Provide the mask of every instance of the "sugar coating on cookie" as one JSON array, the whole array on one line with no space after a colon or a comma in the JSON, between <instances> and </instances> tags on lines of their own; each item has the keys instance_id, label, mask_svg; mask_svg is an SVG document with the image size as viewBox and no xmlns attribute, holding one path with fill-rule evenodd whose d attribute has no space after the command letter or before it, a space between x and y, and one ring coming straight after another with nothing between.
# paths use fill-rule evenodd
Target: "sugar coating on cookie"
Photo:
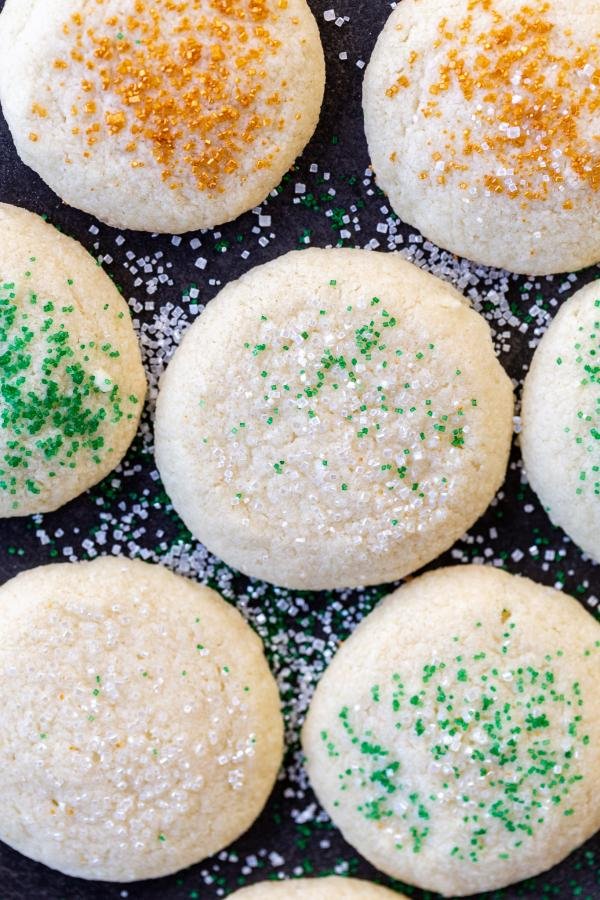
<instances>
[{"instance_id":1,"label":"sugar coating on cookie","mask_svg":"<svg viewBox=\"0 0 600 900\"><path fill-rule=\"evenodd\" d=\"M7 0L0 18L0 99L19 154L65 201L114 226L150 231L184 232L227 222L262 201L277 184L311 137L319 115L324 89L324 61L317 25L305 0L118 0L64 0L48 4L47 0Z\"/></svg>"},{"instance_id":2,"label":"sugar coating on cookie","mask_svg":"<svg viewBox=\"0 0 600 900\"><path fill-rule=\"evenodd\" d=\"M596 2L578 2L576 15L569 0L542 0L529 5L519 0L458 0L449 4L434 0L403 0L393 11L377 43L365 77L363 101L368 144L377 179L399 216L446 249L479 262L519 272L540 274L578 269L600 259L600 160L597 135L600 8Z\"/></svg>"},{"instance_id":3,"label":"sugar coating on cookie","mask_svg":"<svg viewBox=\"0 0 600 900\"><path fill-rule=\"evenodd\" d=\"M553 522L563 528L582 549L600 563L600 282L591 282L562 305L536 351L523 389L521 447L528 478Z\"/></svg>"},{"instance_id":4,"label":"sugar coating on cookie","mask_svg":"<svg viewBox=\"0 0 600 900\"><path fill-rule=\"evenodd\" d=\"M120 558L104 558L93 562L44 566L20 575L0 588L0 838L23 854L73 876L110 881L127 881L157 877L190 865L222 849L246 830L260 813L271 790L282 756L282 724L277 687L265 661L261 642L237 611L214 592L156 566Z\"/></svg>"},{"instance_id":5,"label":"sugar coating on cookie","mask_svg":"<svg viewBox=\"0 0 600 900\"><path fill-rule=\"evenodd\" d=\"M332 876L323 878L299 879L261 882L235 892L230 896L231 900L270 900L270 898L282 898L282 900L394 900L405 900L404 895L366 881L350 878Z\"/></svg>"},{"instance_id":6,"label":"sugar coating on cookie","mask_svg":"<svg viewBox=\"0 0 600 900\"><path fill-rule=\"evenodd\" d=\"M29 212L0 203L1 246L0 263L0 518L54 510L104 478L121 461L135 434L144 403L146 382L139 348L128 307L109 278L81 246Z\"/></svg>"},{"instance_id":7,"label":"sugar coating on cookie","mask_svg":"<svg viewBox=\"0 0 600 900\"><path fill-rule=\"evenodd\" d=\"M547 870L600 828L600 810L595 799L600 788L600 625L571 597L492 567L465 566L431 572L398 589L367 617L334 658L314 695L302 736L309 774L319 799L345 837L370 862L393 877L448 896L460 896L494 889Z\"/></svg>"},{"instance_id":8,"label":"sugar coating on cookie","mask_svg":"<svg viewBox=\"0 0 600 900\"><path fill-rule=\"evenodd\" d=\"M293 588L321 589L387 582L411 572L449 547L485 511L504 477L512 431L513 398L510 382L494 355L488 325L453 288L394 255L355 250L309 250L293 252L252 271L220 292L190 329L164 375L157 404L156 449L158 466L169 496L188 527L211 551L242 572Z\"/></svg>"}]
</instances>

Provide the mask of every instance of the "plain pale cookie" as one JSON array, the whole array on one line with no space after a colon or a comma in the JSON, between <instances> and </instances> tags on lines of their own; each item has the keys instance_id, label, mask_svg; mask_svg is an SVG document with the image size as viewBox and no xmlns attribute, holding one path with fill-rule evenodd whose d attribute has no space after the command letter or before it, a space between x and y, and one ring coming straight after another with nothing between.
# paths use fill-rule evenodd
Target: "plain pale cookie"
<instances>
[{"instance_id":1,"label":"plain pale cookie","mask_svg":"<svg viewBox=\"0 0 600 900\"><path fill-rule=\"evenodd\" d=\"M524 387L522 411L522 429L520 441L528 478L553 522L563 528L582 549L600 563L600 282L593 282L577 292L572 298L562 305L537 349Z\"/></svg>"},{"instance_id":2,"label":"plain pale cookie","mask_svg":"<svg viewBox=\"0 0 600 900\"><path fill-rule=\"evenodd\" d=\"M120 558L103 558L93 562L44 566L19 575L0 589L0 838L18 851L66 874L105 881L128 881L158 877L179 870L221 850L244 832L259 815L272 788L282 757L282 725L277 687L264 658L262 644L235 609L213 592L156 566Z\"/></svg>"},{"instance_id":3,"label":"plain pale cookie","mask_svg":"<svg viewBox=\"0 0 600 900\"><path fill-rule=\"evenodd\" d=\"M378 184L386 192L397 215L442 247L478 262L519 272L541 274L575 270L600 260L600 161L597 136L598 115L597 72L600 66L600 5L592 0L551 0L529 7L518 0L404 0L396 6L380 36L365 75L363 101L367 139Z\"/></svg>"},{"instance_id":4,"label":"plain pale cookie","mask_svg":"<svg viewBox=\"0 0 600 900\"><path fill-rule=\"evenodd\" d=\"M262 882L242 889L229 896L231 900L270 900L270 898L282 898L282 900L394 900L406 900L404 895L365 881L343 877L325 877L323 878L301 879Z\"/></svg>"},{"instance_id":5,"label":"plain pale cookie","mask_svg":"<svg viewBox=\"0 0 600 900\"><path fill-rule=\"evenodd\" d=\"M0 203L0 363L0 518L55 510L104 478L121 461L136 433L146 393L146 383L139 346L127 305L109 278L84 248L30 212Z\"/></svg>"},{"instance_id":6,"label":"plain pale cookie","mask_svg":"<svg viewBox=\"0 0 600 900\"><path fill-rule=\"evenodd\" d=\"M394 255L355 250L308 250L289 254L252 271L220 292L189 330L163 378L157 406L156 449L158 467L173 505L194 535L230 565L247 574L292 588L327 589L391 581L415 570L451 546L486 509L504 478L512 432L513 397L510 382L494 355L488 325L453 288Z\"/></svg>"},{"instance_id":7,"label":"plain pale cookie","mask_svg":"<svg viewBox=\"0 0 600 900\"><path fill-rule=\"evenodd\" d=\"M97 0L6 0L0 19L0 99L19 155L64 201L118 228L177 233L222 224L259 204L275 188L314 133L323 97L325 76L324 60L317 25L305 0Z\"/></svg>"},{"instance_id":8,"label":"plain pale cookie","mask_svg":"<svg viewBox=\"0 0 600 900\"><path fill-rule=\"evenodd\" d=\"M389 596L365 619L337 653L316 690L304 728L303 741L310 780L322 804L349 843L378 868L391 876L450 897L497 889L552 867L600 828L600 697L597 687L600 674L600 625L571 597L491 567L466 566L439 570L415 579Z\"/></svg>"}]
</instances>

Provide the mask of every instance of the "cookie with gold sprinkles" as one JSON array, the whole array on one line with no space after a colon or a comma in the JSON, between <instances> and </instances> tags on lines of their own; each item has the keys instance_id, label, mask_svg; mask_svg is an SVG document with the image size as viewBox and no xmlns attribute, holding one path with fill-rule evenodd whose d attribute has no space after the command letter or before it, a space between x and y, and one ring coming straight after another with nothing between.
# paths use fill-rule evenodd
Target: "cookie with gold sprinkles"
<instances>
[{"instance_id":1,"label":"cookie with gold sprinkles","mask_svg":"<svg viewBox=\"0 0 600 900\"><path fill-rule=\"evenodd\" d=\"M377 43L365 76L363 100L367 138L377 179L399 216L444 248L478 262L522 273L543 274L575 270L600 260L600 150L598 143L600 44L600 8L597 3L581 1L575 6L567 0L456 0L450 4L435 0L403 0L393 11Z\"/></svg>"},{"instance_id":2,"label":"cookie with gold sprinkles","mask_svg":"<svg viewBox=\"0 0 600 900\"><path fill-rule=\"evenodd\" d=\"M121 461L135 434L144 404L146 384L139 346L128 307L109 278L81 246L26 210L0 203L2 239L0 246L0 518L53 511L101 480Z\"/></svg>"},{"instance_id":3,"label":"cookie with gold sprinkles","mask_svg":"<svg viewBox=\"0 0 600 900\"><path fill-rule=\"evenodd\" d=\"M194 535L230 565L247 574L292 588L321 589L387 582L410 573L448 548L486 509L504 478L512 432L513 397L510 381L495 357L487 324L455 289L393 255L342 249L309 249L286 255L253 270L221 291L189 330L162 379L156 415L156 453L159 470L172 503Z\"/></svg>"},{"instance_id":4,"label":"cookie with gold sprinkles","mask_svg":"<svg viewBox=\"0 0 600 900\"><path fill-rule=\"evenodd\" d=\"M91 562L44 566L21 574L0 589L0 838L22 853L64 873L88 879L122 882L158 877L185 867L217 852L241 835L255 820L267 800L282 760L283 728L277 687L264 657L262 643L234 608L213 591L155 566L114 556Z\"/></svg>"},{"instance_id":5,"label":"cookie with gold sprinkles","mask_svg":"<svg viewBox=\"0 0 600 900\"><path fill-rule=\"evenodd\" d=\"M0 99L20 157L66 202L120 228L178 233L223 224L255 206L269 194L308 142L316 126L324 93L324 60L317 26L305 0L109 0L56 2L7 0L0 18Z\"/></svg>"},{"instance_id":6,"label":"cookie with gold sprinkles","mask_svg":"<svg viewBox=\"0 0 600 900\"><path fill-rule=\"evenodd\" d=\"M595 560L600 562L600 281L596 281L579 290L559 310L536 351L524 385L520 442L528 478L553 522L563 528L576 543Z\"/></svg>"},{"instance_id":7,"label":"cookie with gold sprinkles","mask_svg":"<svg viewBox=\"0 0 600 900\"><path fill-rule=\"evenodd\" d=\"M234 900L270 900L270 898L282 898L282 900L394 900L405 900L404 895L366 881L349 878L332 876L323 878L301 878L289 880L265 881L242 889L229 896Z\"/></svg>"},{"instance_id":8,"label":"cookie with gold sprinkles","mask_svg":"<svg viewBox=\"0 0 600 900\"><path fill-rule=\"evenodd\" d=\"M573 598L490 566L466 566L434 571L414 580L387 597L358 627L333 659L315 692L302 735L309 776L320 800L348 842L378 868L395 878L447 896L460 896L497 889L552 867L600 828L600 698L597 688L600 671L600 625Z\"/></svg>"}]
</instances>

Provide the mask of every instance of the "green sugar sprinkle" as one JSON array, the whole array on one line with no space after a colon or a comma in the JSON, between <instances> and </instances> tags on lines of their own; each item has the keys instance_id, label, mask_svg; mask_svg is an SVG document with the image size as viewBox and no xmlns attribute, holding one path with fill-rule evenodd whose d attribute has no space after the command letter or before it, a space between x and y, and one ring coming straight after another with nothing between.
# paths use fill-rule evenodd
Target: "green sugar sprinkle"
<instances>
[{"instance_id":1,"label":"green sugar sprinkle","mask_svg":"<svg viewBox=\"0 0 600 900\"><path fill-rule=\"evenodd\" d=\"M89 351L95 349L95 342L73 344L68 327L68 316L74 311L72 306L61 307L60 318L55 318L55 304L49 300L43 301L30 291L25 301L17 301L18 289L15 283L5 282L0 287L0 427L4 433L3 447L0 451L0 490L12 496L24 489L34 495L39 494L44 486L30 476L28 470L38 467L34 460L53 464L47 477L55 477L57 469L75 469L82 455L98 465L112 450L105 437L106 428L134 415L126 410L127 404L137 405L139 401L134 395L124 400L117 385L106 376L101 379L84 364L89 361ZM95 357L118 358L119 352L109 343L105 343L95 350ZM40 324L37 313L28 309L40 305L47 316ZM12 508L19 508L16 499Z\"/></svg>"},{"instance_id":2,"label":"green sugar sprinkle","mask_svg":"<svg viewBox=\"0 0 600 900\"><path fill-rule=\"evenodd\" d=\"M467 440L464 408L458 407L448 410L436 407L436 397L402 406L395 405L391 395L394 388L372 380L374 375L383 382L386 366L414 368L416 360L427 366L436 346L430 342L417 352L406 354L404 350L393 346L399 322L376 296L370 300L370 317L350 333L351 343L346 351L334 350L326 345L305 358L287 384L275 375L277 362L271 368L253 367L254 377L264 380L270 376L270 382L258 386L264 406L258 421L275 431L287 421L286 411L289 405L293 416L297 410L314 429L321 424L319 405L323 403L326 413L330 408L327 394L348 387L352 390L351 406L341 414L342 423L354 423L352 433L359 440L371 443L383 427L381 419L386 418L393 430L395 417L403 417L402 431L412 426L411 436L443 453L444 448L464 449ZM407 459L405 465L393 466L386 461L380 461L383 489L387 492L404 491L412 468L417 466L420 458L415 456L414 461ZM258 322L259 333L253 337L248 334L242 344L254 358L270 350L276 358L281 351L290 351L292 342L270 345L261 331L265 315ZM352 491L352 467L338 471L340 491ZM229 434L240 440L240 428L252 429L253 422L237 423L234 418L229 427ZM298 329L296 341L307 342L313 347L316 343L313 332ZM412 478L408 483L420 501L425 499L424 485ZM283 476L285 463L282 459L272 464L274 476ZM281 391L287 393L286 406L273 406ZM321 466L332 468L334 462L319 458L315 461ZM400 447L400 451L408 457L412 454L410 448ZM405 381L402 386L405 391L413 389L411 382ZM399 517L387 521L395 527L402 521ZM472 407L477 405L476 399L469 397ZM352 313L354 308L349 304L345 312ZM328 310L320 308L319 315L324 316ZM447 479L442 476L441 484L447 485ZM292 398L296 401L295 408L289 402ZM247 437L254 442L256 437Z\"/></svg>"},{"instance_id":3,"label":"green sugar sprinkle","mask_svg":"<svg viewBox=\"0 0 600 900\"><path fill-rule=\"evenodd\" d=\"M394 671L387 683L379 682L368 689L370 701L345 703L331 726L320 734L328 759L344 759L344 767L338 773L339 798L335 805L351 804L369 823L387 823L398 837L397 852L421 853L438 814L439 804L453 803L464 826L462 840L449 851L450 855L474 864L485 854L494 853L497 834L488 841L486 823L496 819L505 835L506 851L517 852L539 831L555 806L563 816L576 815L575 807L567 805L574 786L583 779L576 761L576 745L589 743L589 735L584 733L584 703L579 682L562 683L558 672L551 667L552 654L540 666L524 665L518 657L512 664L504 657L502 670L480 664L489 655L483 650L446 661L438 659L424 666L420 680L424 687L406 698L404 676ZM386 715L385 733L404 732L411 744L416 740L425 758L449 771L441 790L424 796L416 790L413 770L396 744L378 737L377 720ZM459 785L475 782L486 779L486 792L471 794ZM477 668L454 668L453 663L468 659L479 661ZM509 654L515 624L502 634ZM367 716L359 711L371 707Z\"/></svg>"},{"instance_id":4,"label":"green sugar sprinkle","mask_svg":"<svg viewBox=\"0 0 600 900\"><path fill-rule=\"evenodd\" d=\"M580 325L578 329L579 337L570 352L556 358L556 366L570 363L578 379L578 406L574 410L575 419L563 431L570 434L578 448L578 456L583 453L587 456L588 464L578 472L578 484L574 492L576 496L600 496L600 319L594 319L591 325ZM594 316L598 307L598 301L593 300Z\"/></svg>"}]
</instances>

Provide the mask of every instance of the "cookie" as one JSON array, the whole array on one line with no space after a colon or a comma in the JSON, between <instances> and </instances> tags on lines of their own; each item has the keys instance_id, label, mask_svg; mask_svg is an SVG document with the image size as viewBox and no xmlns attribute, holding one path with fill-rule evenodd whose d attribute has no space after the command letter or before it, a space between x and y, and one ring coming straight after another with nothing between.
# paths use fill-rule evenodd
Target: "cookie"
<instances>
[{"instance_id":1,"label":"cookie","mask_svg":"<svg viewBox=\"0 0 600 900\"><path fill-rule=\"evenodd\" d=\"M325 589L380 583L405 576L447 549L486 509L504 478L512 432L513 397L510 382L494 355L488 325L453 288L394 255L347 249L309 249L289 254L253 270L220 292L189 330L164 375L157 404L155 456L171 502L193 534L226 563L247 574L292 588Z\"/></svg>"},{"instance_id":2,"label":"cookie","mask_svg":"<svg viewBox=\"0 0 600 900\"><path fill-rule=\"evenodd\" d=\"M0 100L19 155L66 202L120 228L179 233L225 223L260 203L279 182L312 135L318 119L324 91L324 60L317 25L305 0L153 0L101 0L92 4L79 0L48 4L47 0L6 0L0 19Z\"/></svg>"},{"instance_id":3,"label":"cookie","mask_svg":"<svg viewBox=\"0 0 600 900\"><path fill-rule=\"evenodd\" d=\"M246 830L262 810L273 785L282 757L282 725L277 688L264 657L261 643L236 610L213 592L156 566L120 558L103 558L92 562L44 566L21 574L0 589L0 838L21 853L72 876L108 881L128 881L158 877L185 867L221 850Z\"/></svg>"},{"instance_id":4,"label":"cookie","mask_svg":"<svg viewBox=\"0 0 600 900\"><path fill-rule=\"evenodd\" d=\"M360 625L334 658L314 694L302 736L310 780L321 802L348 842L374 865L391 876L450 897L493 890L551 868L600 828L600 809L596 801L600 787L600 625L573 598L492 567L466 566L438 570L417 578L390 595Z\"/></svg>"},{"instance_id":5,"label":"cookie","mask_svg":"<svg viewBox=\"0 0 600 900\"><path fill-rule=\"evenodd\" d=\"M82 246L25 210L0 203L0 361L0 518L53 511L103 479L122 460L136 432L147 391L140 351L127 305L107 276Z\"/></svg>"},{"instance_id":6,"label":"cookie","mask_svg":"<svg viewBox=\"0 0 600 900\"><path fill-rule=\"evenodd\" d=\"M596 281L579 290L572 298L562 305L536 351L523 389L521 447L528 479L554 524L560 526L586 552L600 563L600 281Z\"/></svg>"},{"instance_id":7,"label":"cookie","mask_svg":"<svg viewBox=\"0 0 600 900\"><path fill-rule=\"evenodd\" d=\"M246 900L268 900L272 897L284 900L383 900L395 898L399 900L403 900L404 895L398 893L368 882L351 878L334 877L272 881L266 881L242 889L229 896L233 899Z\"/></svg>"},{"instance_id":8,"label":"cookie","mask_svg":"<svg viewBox=\"0 0 600 900\"><path fill-rule=\"evenodd\" d=\"M450 4L435 0L403 0L393 11L377 43L366 72L363 95L366 134L376 178L397 214L440 246L475 261L521 273L542 274L574 270L600 260L600 162L597 143L597 71L600 65L600 8L597 3L581 0L574 15L570 0L549 0L531 7L517 0L456 0Z\"/></svg>"}]
</instances>

